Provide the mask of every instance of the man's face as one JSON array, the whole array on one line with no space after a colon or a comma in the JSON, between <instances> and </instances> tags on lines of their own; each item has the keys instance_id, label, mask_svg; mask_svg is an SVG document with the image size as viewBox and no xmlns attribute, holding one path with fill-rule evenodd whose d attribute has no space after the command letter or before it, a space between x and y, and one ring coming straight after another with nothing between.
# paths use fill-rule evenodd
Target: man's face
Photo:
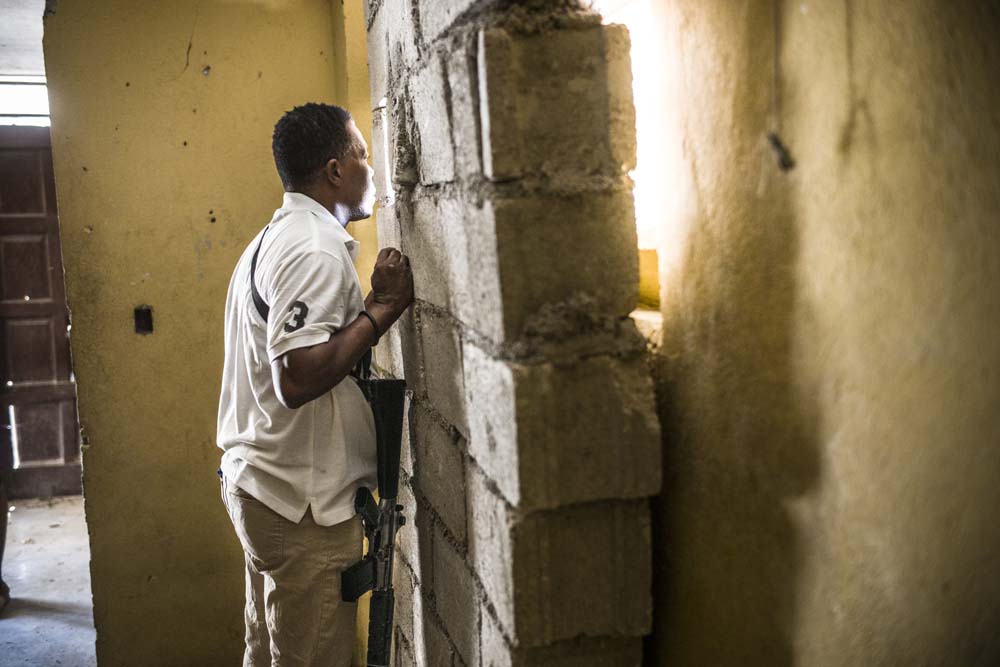
<instances>
[{"instance_id":1,"label":"man's face","mask_svg":"<svg viewBox=\"0 0 1000 667\"><path fill-rule=\"evenodd\" d=\"M374 171L367 161L369 157L367 145L362 135L352 119L347 126L348 132L353 138L352 144L343 158L340 162L342 173L342 194L344 203L350 208L350 221L368 218L372 215L376 195L374 183Z\"/></svg>"}]
</instances>

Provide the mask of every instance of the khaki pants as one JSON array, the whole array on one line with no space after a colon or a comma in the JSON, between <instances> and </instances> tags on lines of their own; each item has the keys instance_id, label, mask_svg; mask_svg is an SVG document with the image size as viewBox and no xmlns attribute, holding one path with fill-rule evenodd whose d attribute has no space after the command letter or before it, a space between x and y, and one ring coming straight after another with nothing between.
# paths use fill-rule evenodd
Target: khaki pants
<instances>
[{"instance_id":1,"label":"khaki pants","mask_svg":"<svg viewBox=\"0 0 1000 667\"><path fill-rule=\"evenodd\" d=\"M363 532L359 516L329 527L316 525L309 510L298 524L287 520L235 485L222 479L222 496L244 551L246 567L246 645L243 667L349 667L355 638L356 604L341 601L341 571L361 558Z\"/></svg>"}]
</instances>

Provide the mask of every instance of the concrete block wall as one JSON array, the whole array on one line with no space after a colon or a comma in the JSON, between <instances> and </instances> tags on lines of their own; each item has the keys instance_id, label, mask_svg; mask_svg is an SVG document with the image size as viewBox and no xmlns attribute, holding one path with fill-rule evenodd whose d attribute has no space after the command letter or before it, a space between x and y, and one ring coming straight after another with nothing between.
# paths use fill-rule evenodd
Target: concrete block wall
<instances>
[{"instance_id":1,"label":"concrete block wall","mask_svg":"<svg viewBox=\"0 0 1000 667\"><path fill-rule=\"evenodd\" d=\"M379 244L401 247L412 259L417 304L379 344L375 361L385 373L406 379L411 391L400 494L411 519L400 534L395 665L503 666L544 665L637 665L641 660L641 637L651 630L649 498L660 488L659 428L641 338L628 316L636 303L638 284L637 244L628 171L635 165L635 142L627 32L620 26L602 26L598 16L566 0L519 3L476 0L369 0L366 5L373 126L373 154L380 194Z\"/></svg>"}]
</instances>

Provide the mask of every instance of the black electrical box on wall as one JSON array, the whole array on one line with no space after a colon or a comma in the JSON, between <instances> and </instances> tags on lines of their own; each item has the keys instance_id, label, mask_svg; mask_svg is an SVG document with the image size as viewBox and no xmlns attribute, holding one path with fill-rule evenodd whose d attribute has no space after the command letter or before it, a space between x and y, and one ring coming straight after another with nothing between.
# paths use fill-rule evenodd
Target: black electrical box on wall
<instances>
[{"instance_id":1,"label":"black electrical box on wall","mask_svg":"<svg viewBox=\"0 0 1000 667\"><path fill-rule=\"evenodd\" d=\"M134 313L135 329L136 333L145 335L153 333L153 320L152 307L148 305L140 305L135 308Z\"/></svg>"}]
</instances>

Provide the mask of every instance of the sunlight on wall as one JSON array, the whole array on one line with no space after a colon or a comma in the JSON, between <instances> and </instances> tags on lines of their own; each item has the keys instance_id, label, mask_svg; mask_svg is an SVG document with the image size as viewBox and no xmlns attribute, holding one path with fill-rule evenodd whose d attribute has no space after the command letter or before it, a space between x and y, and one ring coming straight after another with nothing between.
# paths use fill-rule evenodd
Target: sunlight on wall
<instances>
[{"instance_id":1,"label":"sunlight on wall","mask_svg":"<svg viewBox=\"0 0 1000 667\"><path fill-rule=\"evenodd\" d=\"M631 57L633 72L633 93L636 110L637 140L637 167L632 173L635 183L636 217L640 249L654 249L660 246L660 227L656 202L657 187L663 183L662 161L657 159L653 144L659 131L651 113L656 93L656 72L649 65L655 61L654 46L649 28L650 5L649 0L594 0L593 8L602 14L605 23L623 23L629 30L632 44Z\"/></svg>"},{"instance_id":2,"label":"sunlight on wall","mask_svg":"<svg viewBox=\"0 0 1000 667\"><path fill-rule=\"evenodd\" d=\"M670 99L666 91L678 89L680 66L668 58L670 35L665 34L657 15L658 3L651 0L593 0L592 7L602 15L605 23L620 23L628 27L632 43L631 56L633 75L633 90L637 129L637 166L633 173L636 217L639 245L641 250L656 250L659 256L659 283L663 283L679 268L687 238L688 223L696 209L690 172L683 155L682 134L683 126L679 110L683 100Z\"/></svg>"}]
</instances>

